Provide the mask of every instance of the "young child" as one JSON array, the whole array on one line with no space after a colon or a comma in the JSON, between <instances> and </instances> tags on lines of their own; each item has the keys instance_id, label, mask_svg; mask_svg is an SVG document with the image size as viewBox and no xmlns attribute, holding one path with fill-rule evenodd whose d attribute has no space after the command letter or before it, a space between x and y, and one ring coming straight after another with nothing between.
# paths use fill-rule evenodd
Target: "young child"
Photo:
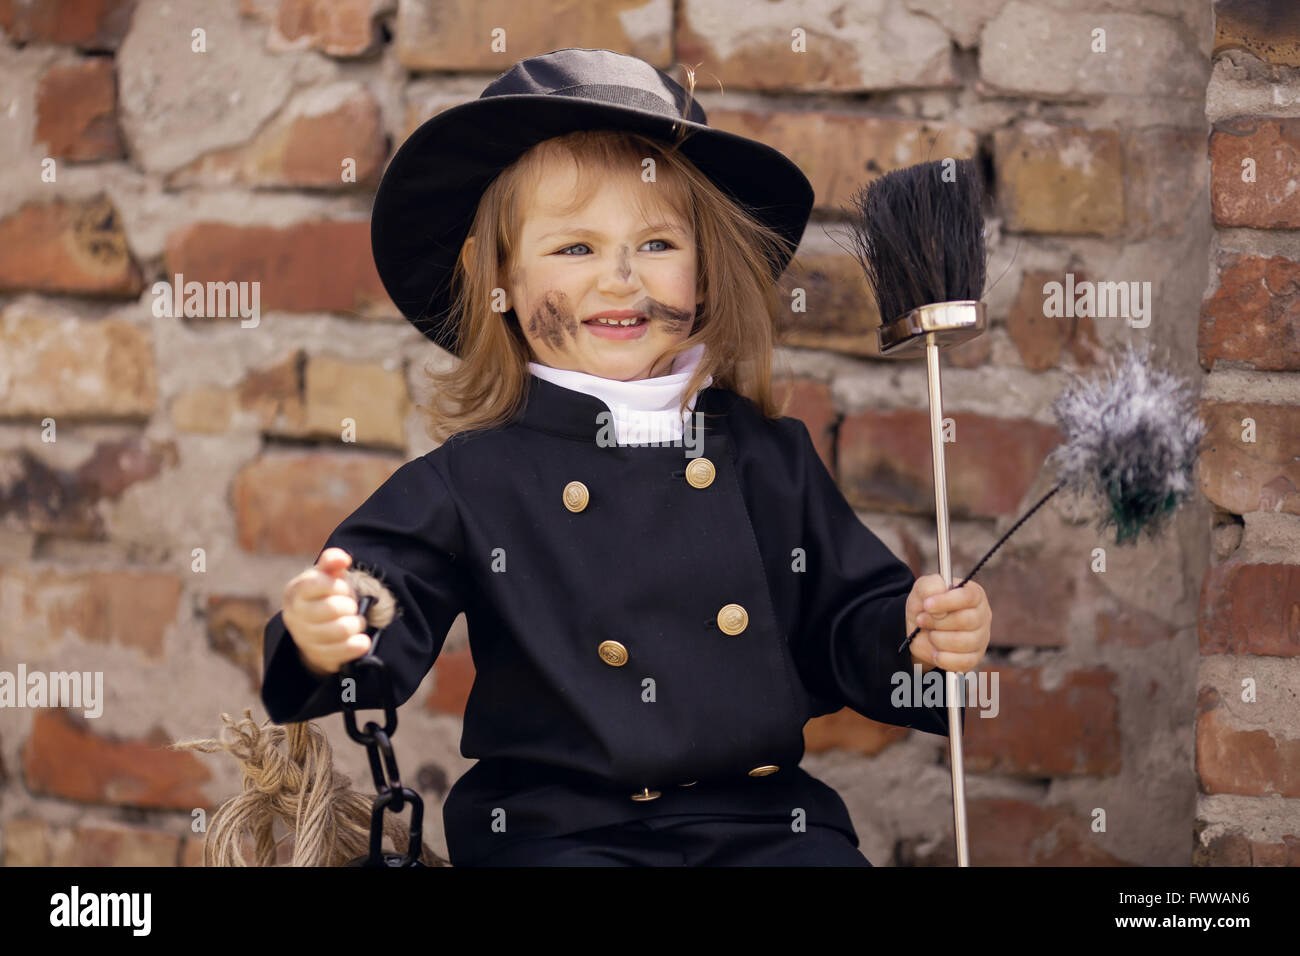
<instances>
[{"instance_id":1,"label":"young child","mask_svg":"<svg viewBox=\"0 0 1300 956\"><path fill-rule=\"evenodd\" d=\"M944 706L894 706L895 674L911 680L914 665L969 672L987 649L991 611L978 583L947 591L939 574L917 578L858 520L820 459L804 424L777 414L770 383L774 327L783 305L775 284L802 236L814 200L809 182L787 158L765 145L711 128L689 93L649 63L603 50L568 49L518 62L475 101L443 112L418 129L396 154L377 193L371 231L378 271L394 301L421 331L462 359L436 382L435 450L403 465L330 535L314 567L293 578L266 629L263 702L275 722L303 721L341 710L338 668L370 648L356 595L380 591L397 609L377 646L401 705L433 666L455 616L465 612L476 675L464 715L462 754L479 760L448 793L443 810L452 865L868 865L841 798L799 767L806 721L847 706L877 721L947 735ZM357 705L375 707L378 690L361 681ZM907 650L897 647L918 623L922 629Z\"/></svg>"}]
</instances>

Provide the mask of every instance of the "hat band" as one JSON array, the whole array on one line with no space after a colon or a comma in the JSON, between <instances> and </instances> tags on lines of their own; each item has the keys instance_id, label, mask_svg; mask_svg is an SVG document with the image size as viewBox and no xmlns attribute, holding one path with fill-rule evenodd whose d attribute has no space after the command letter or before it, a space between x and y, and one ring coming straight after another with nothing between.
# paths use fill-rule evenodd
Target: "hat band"
<instances>
[{"instance_id":1,"label":"hat band","mask_svg":"<svg viewBox=\"0 0 1300 956\"><path fill-rule=\"evenodd\" d=\"M548 95L572 97L599 101L643 110L674 119L682 119L673 104L654 94L641 89L613 84L583 84L551 90ZM699 113L701 117L695 122L705 122L702 113L693 102L692 114Z\"/></svg>"}]
</instances>

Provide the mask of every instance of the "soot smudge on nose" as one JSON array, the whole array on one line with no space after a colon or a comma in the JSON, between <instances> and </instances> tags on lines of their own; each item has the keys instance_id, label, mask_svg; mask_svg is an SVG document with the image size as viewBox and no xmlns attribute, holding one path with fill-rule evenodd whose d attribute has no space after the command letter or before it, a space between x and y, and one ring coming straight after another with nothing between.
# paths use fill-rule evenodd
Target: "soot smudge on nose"
<instances>
[{"instance_id":1,"label":"soot smudge on nose","mask_svg":"<svg viewBox=\"0 0 1300 956\"><path fill-rule=\"evenodd\" d=\"M630 276L631 272L629 262L629 251L627 246L620 247L620 256L618 264L619 274L620 279L626 281Z\"/></svg>"},{"instance_id":2,"label":"soot smudge on nose","mask_svg":"<svg viewBox=\"0 0 1300 956\"><path fill-rule=\"evenodd\" d=\"M559 349L563 346L565 333L572 337L577 335L579 322L569 304L565 292L554 290L546 293L542 300L534 310L530 319L529 332L536 336L542 337L551 348Z\"/></svg>"}]
</instances>

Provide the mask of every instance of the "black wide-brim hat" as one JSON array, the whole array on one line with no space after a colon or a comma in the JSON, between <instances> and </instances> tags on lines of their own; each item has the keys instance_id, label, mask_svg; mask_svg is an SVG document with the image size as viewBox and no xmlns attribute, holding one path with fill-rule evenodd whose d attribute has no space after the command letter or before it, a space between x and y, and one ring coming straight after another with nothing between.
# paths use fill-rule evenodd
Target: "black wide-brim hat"
<instances>
[{"instance_id":1,"label":"black wide-brim hat","mask_svg":"<svg viewBox=\"0 0 1300 956\"><path fill-rule=\"evenodd\" d=\"M496 176L538 142L577 130L606 129L632 131L673 143L678 126L691 131L679 151L724 192L786 240L789 247L772 253L773 279L785 270L802 236L813 206L814 192L807 178L789 158L765 144L708 126L705 111L693 100L684 118L686 91L666 74L638 58L600 49L569 48L522 60L487 86L477 100L443 110L416 129L393 156L377 190L371 220L372 251L381 281L396 306L425 336L449 351L456 352L457 331L451 315L451 283L454 267L483 193Z\"/></svg>"}]
</instances>

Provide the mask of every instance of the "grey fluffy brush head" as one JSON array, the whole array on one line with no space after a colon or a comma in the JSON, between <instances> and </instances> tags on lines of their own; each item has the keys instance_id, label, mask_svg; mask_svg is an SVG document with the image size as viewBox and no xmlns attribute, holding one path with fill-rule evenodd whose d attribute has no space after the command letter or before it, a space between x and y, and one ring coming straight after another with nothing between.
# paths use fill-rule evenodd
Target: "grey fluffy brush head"
<instances>
[{"instance_id":1,"label":"grey fluffy brush head","mask_svg":"<svg viewBox=\"0 0 1300 956\"><path fill-rule=\"evenodd\" d=\"M1104 532L1113 526L1118 544L1135 541L1144 530L1151 537L1158 535L1172 514L1195 491L1194 467L1206 429L1198 413L1191 387L1167 369L1153 365L1150 346L1129 346L1098 377L1074 380L1055 400L1052 407L1066 440L1049 454L1047 464L1057 467L1058 481L1065 489L1100 499L1103 505L1097 528Z\"/></svg>"}]
</instances>

